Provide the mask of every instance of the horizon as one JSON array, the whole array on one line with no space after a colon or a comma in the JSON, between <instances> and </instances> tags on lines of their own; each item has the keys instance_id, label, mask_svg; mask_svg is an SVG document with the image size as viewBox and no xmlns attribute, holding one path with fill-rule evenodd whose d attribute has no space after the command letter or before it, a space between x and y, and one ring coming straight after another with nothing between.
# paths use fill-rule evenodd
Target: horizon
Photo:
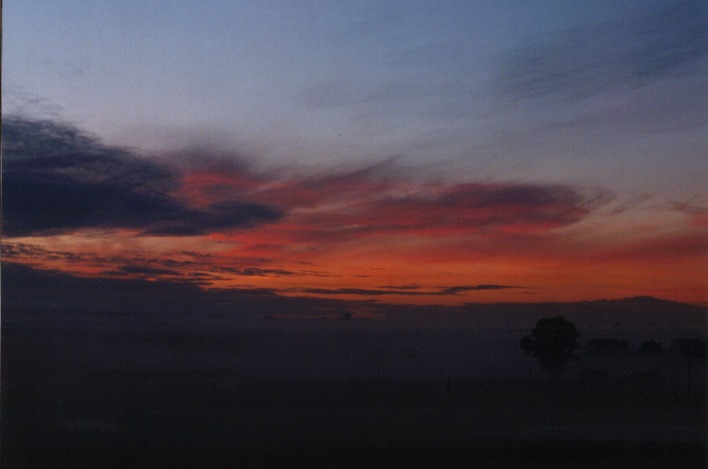
<instances>
[{"instance_id":1,"label":"horizon","mask_svg":"<svg viewBox=\"0 0 708 469\"><path fill-rule=\"evenodd\" d=\"M3 308L14 321L24 314L46 318L48 325L67 320L66 315L101 321L105 315L129 319L143 317L147 321L162 318L167 331L172 329L171 321L177 318L205 330L218 329L225 324L267 330L302 326L314 332L330 330L317 323L341 323L342 330L366 330L370 332L385 330L412 333L433 333L442 330L477 331L525 331L542 317L561 316L574 322L583 334L596 335L604 331L611 336L638 337L644 334L658 335L666 340L684 335L704 337L708 330L708 310L706 306L644 296L612 299L603 298L566 302L473 302L457 305L389 303L368 300L283 296L270 289L204 289L198 285L168 280L123 279L89 276L75 276L58 270L52 271L36 269L25 265L5 262L2 274Z\"/></svg>"},{"instance_id":2,"label":"horizon","mask_svg":"<svg viewBox=\"0 0 708 469\"><path fill-rule=\"evenodd\" d=\"M45 269L19 262L5 261L5 267L13 270L19 268L25 269L33 275L79 280L83 279L100 281L111 280L142 283L149 286L170 285L176 287L187 285L197 288L204 293L241 293L261 295L271 295L285 299L311 299L330 300L335 303L346 304L350 303L354 304L359 303L383 307L387 305L403 307L407 306L430 307L440 306L453 308L457 307L479 305L523 305L560 304L575 304L605 302L665 302L705 308L708 304L684 302L647 295L611 298L607 297L588 298L569 301L549 301L545 300L533 301L514 301L472 302L450 305L441 305L437 303L403 303L381 302L376 299L344 299L310 296L291 296L279 294L277 290L270 290L266 288L250 289L235 287L211 287L173 279L153 279L104 276L84 275L68 272L58 269ZM15 274L10 272L11 277Z\"/></svg>"}]
</instances>

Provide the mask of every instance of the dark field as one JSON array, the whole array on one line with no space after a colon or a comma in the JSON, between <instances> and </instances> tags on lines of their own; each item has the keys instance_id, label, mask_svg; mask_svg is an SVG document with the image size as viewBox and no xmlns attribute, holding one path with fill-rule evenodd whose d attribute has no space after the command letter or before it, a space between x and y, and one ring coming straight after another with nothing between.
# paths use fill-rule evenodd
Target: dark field
<instances>
[{"instance_id":1,"label":"dark field","mask_svg":"<svg viewBox=\"0 0 708 469\"><path fill-rule=\"evenodd\" d=\"M373 465L406 464L453 466L477 461L499 468L518 463L526 467L547 467L551 460L563 467L705 467L705 399L696 392L692 396L674 384L615 381L589 385L575 381L546 382L528 381L429 382L415 381L263 381L230 386L227 382L203 385L203 377L105 373L74 392L47 395L36 389L10 386L6 391L4 458L7 467L76 467L80 464L95 464L99 467L203 467L236 462L240 465L299 464Z\"/></svg>"},{"instance_id":2,"label":"dark field","mask_svg":"<svg viewBox=\"0 0 708 469\"><path fill-rule=\"evenodd\" d=\"M464 467L471 464L489 467L705 467L707 418L705 364L697 361L688 376L686 363L675 357L639 357L635 352L623 356L585 357L568 368L563 379L551 380L536 371L534 362L517 349L521 331L428 330L392 328L353 321L235 323L213 317L210 321L77 311L4 310L2 345L3 467ZM604 379L578 379L578 369L602 367L611 371ZM641 368L659 371L652 376L627 373Z\"/></svg>"}]
</instances>

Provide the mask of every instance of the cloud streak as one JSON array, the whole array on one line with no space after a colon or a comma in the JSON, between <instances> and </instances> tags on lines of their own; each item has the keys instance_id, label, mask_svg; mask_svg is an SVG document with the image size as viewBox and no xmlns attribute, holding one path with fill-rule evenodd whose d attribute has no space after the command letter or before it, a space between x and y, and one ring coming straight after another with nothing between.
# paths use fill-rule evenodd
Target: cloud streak
<instances>
[{"instance_id":1,"label":"cloud streak","mask_svg":"<svg viewBox=\"0 0 708 469\"><path fill-rule=\"evenodd\" d=\"M479 285L472 285L454 286L445 288L440 291L440 294L447 295L454 295L459 293L472 291L495 290L502 290L506 289L521 288L517 286L500 285L488 284L481 284Z\"/></svg>"},{"instance_id":2,"label":"cloud streak","mask_svg":"<svg viewBox=\"0 0 708 469\"><path fill-rule=\"evenodd\" d=\"M516 286L485 284L477 285L456 286L440 288L435 290L422 290L417 286L413 287L409 285L399 286L392 286L380 289L344 288L326 289L322 288L314 289L300 289L298 292L321 295L338 295L371 296L395 295L406 296L441 296L456 295L463 292L490 290L500 290L520 288Z\"/></svg>"},{"instance_id":3,"label":"cloud streak","mask_svg":"<svg viewBox=\"0 0 708 469\"><path fill-rule=\"evenodd\" d=\"M233 277L286 277L319 275L324 276L324 272L296 271L274 268L268 268L227 265L236 262L232 259L219 262L214 256L196 255L189 253L168 253L168 257L155 257L154 253L135 253L125 252L114 255L105 255L88 251L77 252L49 249L36 245L25 243L4 242L1 247L3 259L32 265L50 262L63 264L67 269L88 272L100 271L111 276L145 276L186 279L193 277L213 281ZM270 262L263 259L257 260L251 259L239 261L251 264Z\"/></svg>"},{"instance_id":4,"label":"cloud streak","mask_svg":"<svg viewBox=\"0 0 708 469\"><path fill-rule=\"evenodd\" d=\"M502 90L512 97L524 99L556 98L562 100L587 97L595 93L644 84L670 76L687 73L698 63L708 57L708 27L704 19L706 10L704 1L686 0L635 18L623 24L607 24L587 25L557 32L517 50L502 67L500 79Z\"/></svg>"}]
</instances>

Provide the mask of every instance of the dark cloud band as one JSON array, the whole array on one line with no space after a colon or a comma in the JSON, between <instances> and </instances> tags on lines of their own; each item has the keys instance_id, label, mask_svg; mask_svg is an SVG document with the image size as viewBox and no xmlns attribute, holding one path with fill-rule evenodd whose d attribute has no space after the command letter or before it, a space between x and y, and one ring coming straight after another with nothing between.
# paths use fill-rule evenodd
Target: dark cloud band
<instances>
[{"instance_id":1,"label":"dark cloud band","mask_svg":"<svg viewBox=\"0 0 708 469\"><path fill-rule=\"evenodd\" d=\"M248 201L220 201L201 208L192 208L175 195L180 186L180 174L166 167L131 154L125 150L108 147L71 127L60 123L8 118L3 124L3 233L7 236L16 236L64 232L87 228L127 228L154 235L196 235L218 230L249 227L259 223L277 220L283 215L281 210L271 205Z\"/></svg>"},{"instance_id":2,"label":"dark cloud band","mask_svg":"<svg viewBox=\"0 0 708 469\"><path fill-rule=\"evenodd\" d=\"M480 285L454 286L431 291L417 290L418 287L412 288L409 286L392 286L385 289L361 289L357 288L317 289L302 289L297 291L310 294L323 295L350 295L373 296L391 295L414 296L425 296L456 295L463 292L489 290L499 290L519 288L518 286L499 285L489 284L482 284Z\"/></svg>"}]
</instances>

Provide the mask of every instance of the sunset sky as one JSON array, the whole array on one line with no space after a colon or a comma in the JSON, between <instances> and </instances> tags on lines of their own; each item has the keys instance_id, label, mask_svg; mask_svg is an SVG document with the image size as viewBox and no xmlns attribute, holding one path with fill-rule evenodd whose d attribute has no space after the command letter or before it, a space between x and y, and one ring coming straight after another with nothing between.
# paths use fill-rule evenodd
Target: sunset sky
<instances>
[{"instance_id":1,"label":"sunset sky","mask_svg":"<svg viewBox=\"0 0 708 469\"><path fill-rule=\"evenodd\" d=\"M174 1L168 2L23 0L3 3L2 125L3 129L3 261L83 276L185 282L207 288L262 289L283 295L398 303L459 305L470 302L538 302L650 296L694 303L708 302L708 5L702 1L350 1Z\"/></svg>"}]
</instances>

